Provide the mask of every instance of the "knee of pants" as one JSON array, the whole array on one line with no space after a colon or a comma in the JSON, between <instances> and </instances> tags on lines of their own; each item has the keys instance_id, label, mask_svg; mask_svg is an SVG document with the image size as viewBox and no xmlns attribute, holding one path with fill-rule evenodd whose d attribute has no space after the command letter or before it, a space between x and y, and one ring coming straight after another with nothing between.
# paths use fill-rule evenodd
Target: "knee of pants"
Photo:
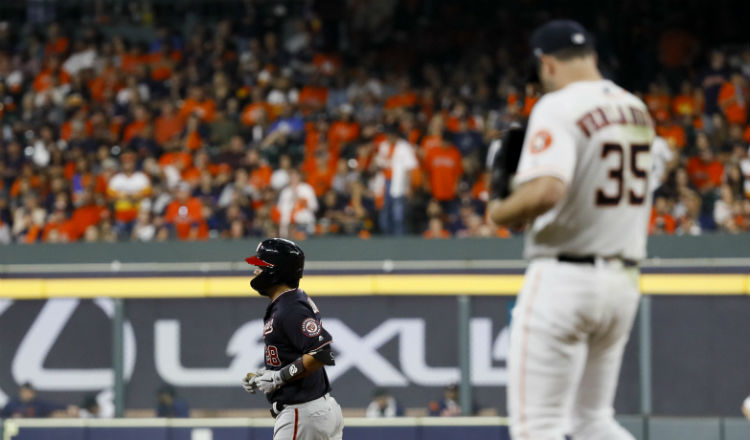
<instances>
[{"instance_id":1,"label":"knee of pants","mask_svg":"<svg viewBox=\"0 0 750 440\"><path fill-rule=\"evenodd\" d=\"M511 436L512 440L564 440L566 432L564 420L561 418L533 418L524 420L522 423L516 420L512 420L510 428Z\"/></svg>"},{"instance_id":2,"label":"knee of pants","mask_svg":"<svg viewBox=\"0 0 750 440\"><path fill-rule=\"evenodd\" d=\"M636 440L630 433L617 423L613 417L607 415L607 417L588 419L578 417L574 417L573 424L573 431L572 435L575 440L591 440L595 439L622 440Z\"/></svg>"}]
</instances>

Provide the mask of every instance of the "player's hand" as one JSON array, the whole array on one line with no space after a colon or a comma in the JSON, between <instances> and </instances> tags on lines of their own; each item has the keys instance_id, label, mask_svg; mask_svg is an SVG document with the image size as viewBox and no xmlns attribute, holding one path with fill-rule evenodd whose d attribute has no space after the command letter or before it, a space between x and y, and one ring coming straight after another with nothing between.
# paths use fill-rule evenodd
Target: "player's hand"
<instances>
[{"instance_id":1,"label":"player's hand","mask_svg":"<svg viewBox=\"0 0 750 440\"><path fill-rule=\"evenodd\" d=\"M256 387L265 394L270 394L284 384L280 371L263 370L262 374L257 375L253 380ZM258 373L262 373L260 369Z\"/></svg>"},{"instance_id":2,"label":"player's hand","mask_svg":"<svg viewBox=\"0 0 750 440\"><path fill-rule=\"evenodd\" d=\"M242 380L241 384L244 390L249 393L253 394L257 391L257 386L255 382L255 378L257 377L257 372L249 372Z\"/></svg>"},{"instance_id":3,"label":"player's hand","mask_svg":"<svg viewBox=\"0 0 750 440\"><path fill-rule=\"evenodd\" d=\"M522 149L525 135L525 127L518 125L513 125L504 136L500 149L492 159L490 185L490 200L507 198L511 191L511 181L516 172Z\"/></svg>"}]
</instances>

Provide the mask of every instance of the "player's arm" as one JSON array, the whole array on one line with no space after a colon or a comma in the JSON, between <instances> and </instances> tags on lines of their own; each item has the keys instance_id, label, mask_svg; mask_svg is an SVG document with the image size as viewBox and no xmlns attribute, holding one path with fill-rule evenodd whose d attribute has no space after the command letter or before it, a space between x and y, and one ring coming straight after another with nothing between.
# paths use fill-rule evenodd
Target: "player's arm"
<instances>
[{"instance_id":1,"label":"player's arm","mask_svg":"<svg viewBox=\"0 0 750 440\"><path fill-rule=\"evenodd\" d=\"M266 394L272 392L287 383L301 379L319 370L324 366L335 364L331 348L332 337L322 326L321 322L310 312L308 313L295 313L282 319L281 325L291 344L303 354L297 359L278 370L272 371L265 371L260 375L254 378L252 386L256 387Z\"/></svg>"},{"instance_id":2,"label":"player's arm","mask_svg":"<svg viewBox=\"0 0 750 440\"><path fill-rule=\"evenodd\" d=\"M493 161L491 199L488 205L488 217L494 222L500 225L514 226L531 221L556 206L566 195L567 185L572 179L576 161L575 141L569 129L565 125L558 109L548 101L542 100L534 109L525 136L519 141L518 136L507 136L499 152ZM511 193L509 189L511 180L515 181L516 189ZM518 132L511 131L511 135Z\"/></svg>"},{"instance_id":3,"label":"player's arm","mask_svg":"<svg viewBox=\"0 0 750 440\"><path fill-rule=\"evenodd\" d=\"M314 357L308 354L304 354L301 358L304 370L302 375L299 376L299 378L305 377L314 372L322 368L325 364Z\"/></svg>"},{"instance_id":4,"label":"player's arm","mask_svg":"<svg viewBox=\"0 0 750 440\"><path fill-rule=\"evenodd\" d=\"M551 209L565 196L566 186L560 178L549 176L542 176L523 184L506 199L497 199L491 200L488 206L489 218L498 225L514 226L528 222Z\"/></svg>"},{"instance_id":5,"label":"player's arm","mask_svg":"<svg viewBox=\"0 0 750 440\"><path fill-rule=\"evenodd\" d=\"M243 381L243 388L250 393L254 393L256 389L260 389L263 393L268 394L274 391L285 384L304 378L327 365L333 365L334 363L332 354L330 348L330 343L325 348L309 353L304 354L298 358L293 362L278 370L273 371L261 369L256 373L249 373Z\"/></svg>"},{"instance_id":6,"label":"player's arm","mask_svg":"<svg viewBox=\"0 0 750 440\"><path fill-rule=\"evenodd\" d=\"M311 374L327 365L334 365L332 354L331 356L330 346L327 346L327 350L312 354L304 354L294 362L281 369L281 376L285 383L306 377ZM290 368L295 364L295 369ZM290 372L295 370L295 373Z\"/></svg>"},{"instance_id":7,"label":"player's arm","mask_svg":"<svg viewBox=\"0 0 750 440\"><path fill-rule=\"evenodd\" d=\"M322 325L314 316L308 316L303 319L294 319L293 322L300 322L294 326L301 329L301 337L291 337L295 344L304 353L299 358L279 370L280 376L284 383L300 379L309 375L327 365L332 367L335 363L331 349L332 336L322 327Z\"/></svg>"}]
</instances>

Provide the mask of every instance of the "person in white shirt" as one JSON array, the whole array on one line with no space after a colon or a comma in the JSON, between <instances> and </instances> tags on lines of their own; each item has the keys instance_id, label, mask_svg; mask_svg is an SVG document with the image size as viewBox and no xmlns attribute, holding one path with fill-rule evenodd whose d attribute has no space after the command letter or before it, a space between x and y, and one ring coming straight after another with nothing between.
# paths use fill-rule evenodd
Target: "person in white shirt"
<instances>
[{"instance_id":1,"label":"person in white shirt","mask_svg":"<svg viewBox=\"0 0 750 440\"><path fill-rule=\"evenodd\" d=\"M403 409L397 400L386 390L382 388L377 388L373 394L373 399L367 407L365 416L368 418L382 418L399 417L404 415Z\"/></svg>"},{"instance_id":2,"label":"person in white shirt","mask_svg":"<svg viewBox=\"0 0 750 440\"><path fill-rule=\"evenodd\" d=\"M127 238L130 234L140 208L140 203L151 194L151 184L150 180L145 173L136 170L136 158L134 154L130 152L126 152L121 156L122 166L122 172L116 174L108 181L107 194L114 203L115 219L117 232L119 238Z\"/></svg>"},{"instance_id":3,"label":"person in white shirt","mask_svg":"<svg viewBox=\"0 0 750 440\"><path fill-rule=\"evenodd\" d=\"M303 229L307 234L313 233L316 219L315 214L318 209L318 202L314 190L311 185L302 181L299 171L295 169L291 169L289 173L289 184L280 192L277 206L281 216L280 223L280 234L283 238L290 235L290 225L296 225Z\"/></svg>"},{"instance_id":4,"label":"person in white shirt","mask_svg":"<svg viewBox=\"0 0 750 440\"><path fill-rule=\"evenodd\" d=\"M410 174L418 165L413 145L398 136L398 128L392 125L386 127L387 139L379 144L375 160L378 167L385 176L384 204L379 214L379 223L382 233L400 236L406 232L406 217L407 201L411 191L411 183Z\"/></svg>"},{"instance_id":5,"label":"person in white shirt","mask_svg":"<svg viewBox=\"0 0 750 440\"><path fill-rule=\"evenodd\" d=\"M274 170L271 176L271 180L270 185L274 190L279 191L285 187L289 184L289 172L292 168L292 162L290 156L286 154L282 154L279 159L279 167Z\"/></svg>"},{"instance_id":6,"label":"person in white shirt","mask_svg":"<svg viewBox=\"0 0 750 440\"><path fill-rule=\"evenodd\" d=\"M735 215L734 207L735 203L734 196L732 189L729 185L725 183L720 188L720 198L715 203L713 213L714 221L719 230L727 231L733 233L738 233L739 229L735 221L734 215Z\"/></svg>"},{"instance_id":7,"label":"person in white shirt","mask_svg":"<svg viewBox=\"0 0 750 440\"><path fill-rule=\"evenodd\" d=\"M577 440L634 440L633 436L615 421L613 405L624 348L633 325L640 298L637 263L645 258L648 220L651 208L649 177L652 167L653 122L643 101L600 75L591 36L575 21L554 20L534 31L530 42L536 58L539 76L546 92L532 110L514 181L515 189L506 199L495 198L488 203L489 218L501 225L527 224L525 235L525 257L531 260L512 316L507 399L511 434L513 440L563 440L567 434Z\"/></svg>"},{"instance_id":8,"label":"person in white shirt","mask_svg":"<svg viewBox=\"0 0 750 440\"><path fill-rule=\"evenodd\" d=\"M77 75L81 70L88 69L93 69L97 62L97 53L95 47L87 40L76 40L74 51L66 60L62 65L63 69L71 75Z\"/></svg>"}]
</instances>

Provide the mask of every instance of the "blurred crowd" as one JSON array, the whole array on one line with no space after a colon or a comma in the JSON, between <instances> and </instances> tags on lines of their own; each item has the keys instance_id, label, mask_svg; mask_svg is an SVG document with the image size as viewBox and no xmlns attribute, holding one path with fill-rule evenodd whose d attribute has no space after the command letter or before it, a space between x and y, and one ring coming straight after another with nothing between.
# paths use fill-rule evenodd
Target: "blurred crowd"
<instances>
[{"instance_id":1,"label":"blurred crowd","mask_svg":"<svg viewBox=\"0 0 750 440\"><path fill-rule=\"evenodd\" d=\"M111 418L115 416L114 393L110 390L85 395L80 406L72 404L65 404L37 397L37 391L31 383L27 382L19 386L17 395L7 400L4 404L0 404L0 419L7 418L46 418L50 417L95 418ZM190 417L190 407L183 397L178 396L174 387L164 384L156 392L154 416L164 418L185 418Z\"/></svg>"},{"instance_id":2,"label":"blurred crowd","mask_svg":"<svg viewBox=\"0 0 750 440\"><path fill-rule=\"evenodd\" d=\"M254 2L242 2L231 17L184 25L162 24L156 11L137 7L117 12L96 8L84 25L69 19L38 24L0 21L0 243L193 240L281 235L301 239L314 235L420 234L427 238L509 236L520 232L489 224L483 212L488 198L487 157L511 123L525 121L541 94L537 85L525 82L527 48L518 46L517 39L470 46L471 51L440 58L401 50L406 46L429 47L419 33L430 33L428 43L441 40L431 23L402 28L394 20L395 1L366 6L353 2L339 12L312 7L299 12L258 7ZM695 235L711 231L741 232L750 229L750 126L748 122L750 46L719 47L706 50L684 31L661 34L654 71L638 92L652 112L659 134L673 152L665 178L656 190L650 233ZM618 59L606 44L608 23L601 19L591 27L599 42L603 72L618 72ZM130 33L114 32L113 20L128 20ZM397 7L408 18L410 1ZM449 43L461 48L460 32ZM343 17L350 28L340 29Z\"/></svg>"},{"instance_id":3,"label":"blurred crowd","mask_svg":"<svg viewBox=\"0 0 750 440\"><path fill-rule=\"evenodd\" d=\"M87 418L112 418L115 414L112 391L106 391L95 394L84 395L81 405L65 404L39 398L36 390L31 383L24 383L19 386L17 395L9 399L4 405L0 405L0 418L46 418L50 417ZM179 395L173 386L164 384L157 389L153 416L164 418L189 418L191 411L189 403ZM380 418L401 417L406 415L404 407L386 388L376 388L373 393L371 401L365 409L365 416L369 418ZM450 384L443 389L441 398L428 403L424 411L428 415L434 417L453 417L462 415L458 384ZM476 403L471 404L471 415L479 415L480 409ZM484 410L494 414L494 410L490 408ZM421 413L421 409L413 408L412 410Z\"/></svg>"}]
</instances>

